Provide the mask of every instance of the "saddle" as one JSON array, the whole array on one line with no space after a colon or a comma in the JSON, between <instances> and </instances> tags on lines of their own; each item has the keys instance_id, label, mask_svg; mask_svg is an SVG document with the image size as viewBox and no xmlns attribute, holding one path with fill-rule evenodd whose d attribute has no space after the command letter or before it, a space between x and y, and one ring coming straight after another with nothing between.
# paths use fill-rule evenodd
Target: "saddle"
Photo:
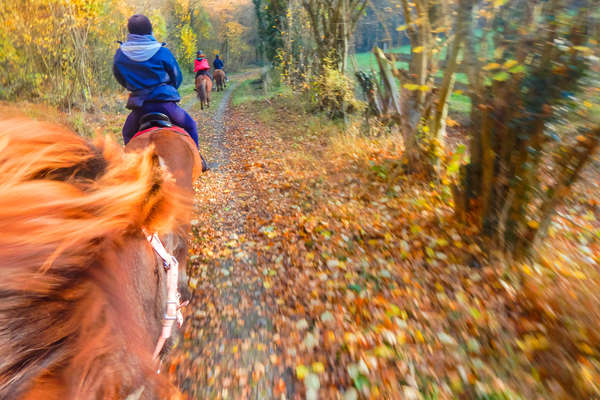
<instances>
[{"instance_id":1,"label":"saddle","mask_svg":"<svg viewBox=\"0 0 600 400\"><path fill-rule=\"evenodd\" d=\"M137 132L132 138L133 139L139 136L155 130L161 128L168 128L171 130L183 135L189 136L189 134L182 128L172 123L169 117L165 114L157 112L151 112L145 114L140 118L139 125Z\"/></svg>"},{"instance_id":2,"label":"saddle","mask_svg":"<svg viewBox=\"0 0 600 400\"><path fill-rule=\"evenodd\" d=\"M154 129L151 128L170 128L177 133L185 135L189 138L189 134L182 128L173 124L168 116L165 114L157 112L151 112L145 114L140 118L138 132L134 135L132 139ZM204 157L200 154L202 165L202 173L209 169Z\"/></svg>"},{"instance_id":3,"label":"saddle","mask_svg":"<svg viewBox=\"0 0 600 400\"><path fill-rule=\"evenodd\" d=\"M152 112L143 115L140 120L139 125L138 131L143 131L155 127L165 128L170 127L174 127L169 117L162 113L156 112Z\"/></svg>"}]
</instances>

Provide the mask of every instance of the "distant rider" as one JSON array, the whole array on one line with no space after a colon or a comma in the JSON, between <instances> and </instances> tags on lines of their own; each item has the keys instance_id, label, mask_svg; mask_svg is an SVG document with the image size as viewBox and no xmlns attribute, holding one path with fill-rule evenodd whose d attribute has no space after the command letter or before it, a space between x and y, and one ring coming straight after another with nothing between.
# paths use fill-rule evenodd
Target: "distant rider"
<instances>
[{"instance_id":1,"label":"distant rider","mask_svg":"<svg viewBox=\"0 0 600 400\"><path fill-rule=\"evenodd\" d=\"M200 75L204 75L209 76L212 80L212 78L209 72L210 68L209 62L208 61L206 57L202 51L198 51L197 53L197 57L194 61L194 70L196 78Z\"/></svg>"},{"instance_id":2,"label":"distant rider","mask_svg":"<svg viewBox=\"0 0 600 400\"><path fill-rule=\"evenodd\" d=\"M139 129L139 121L142 116L148 113L155 112L166 114L174 124L184 129L191 137L198 147L198 135L196 123L186 111L176 104L181 100L177 89L182 82L182 76L180 68L176 60L164 43L157 42L152 33L152 24L145 15L135 14L128 21L128 30L127 41L121 44L114 57L113 72L115 77L119 83L131 92L126 107L132 111L127 118L122 131L124 141L126 145Z\"/></svg>"},{"instance_id":3,"label":"distant rider","mask_svg":"<svg viewBox=\"0 0 600 400\"><path fill-rule=\"evenodd\" d=\"M220 58L218 54L217 56L216 54L215 59L213 62L213 66L215 70L223 70L224 68L224 62Z\"/></svg>"}]
</instances>

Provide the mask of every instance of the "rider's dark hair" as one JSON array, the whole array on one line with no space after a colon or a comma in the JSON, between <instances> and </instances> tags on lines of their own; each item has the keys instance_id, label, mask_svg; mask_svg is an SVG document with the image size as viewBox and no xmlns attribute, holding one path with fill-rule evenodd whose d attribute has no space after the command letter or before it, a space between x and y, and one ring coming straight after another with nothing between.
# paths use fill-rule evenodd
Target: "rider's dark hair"
<instances>
[{"instance_id":1,"label":"rider's dark hair","mask_svg":"<svg viewBox=\"0 0 600 400\"><path fill-rule=\"evenodd\" d=\"M129 18L128 23L128 30L130 34L147 35L152 34L152 25L149 19L144 15L140 14L136 14Z\"/></svg>"}]
</instances>

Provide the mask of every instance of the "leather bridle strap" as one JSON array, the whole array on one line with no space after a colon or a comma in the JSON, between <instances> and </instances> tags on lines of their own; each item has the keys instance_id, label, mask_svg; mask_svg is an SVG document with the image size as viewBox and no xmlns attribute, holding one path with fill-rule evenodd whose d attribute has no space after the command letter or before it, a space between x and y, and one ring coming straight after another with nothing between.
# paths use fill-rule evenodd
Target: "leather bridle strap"
<instances>
[{"instance_id":1,"label":"leather bridle strap","mask_svg":"<svg viewBox=\"0 0 600 400\"><path fill-rule=\"evenodd\" d=\"M160 240L158 234L154 233L150 235L143 231L147 239L156 253L163 261L163 265L167 273L167 294L166 311L163 318L161 335L158 340L153 355L153 357L156 361L166 341L171 335L174 322L177 321L179 328L183 323L183 316L181 310L180 295L177 288L179 267L177 259L168 252Z\"/></svg>"}]
</instances>

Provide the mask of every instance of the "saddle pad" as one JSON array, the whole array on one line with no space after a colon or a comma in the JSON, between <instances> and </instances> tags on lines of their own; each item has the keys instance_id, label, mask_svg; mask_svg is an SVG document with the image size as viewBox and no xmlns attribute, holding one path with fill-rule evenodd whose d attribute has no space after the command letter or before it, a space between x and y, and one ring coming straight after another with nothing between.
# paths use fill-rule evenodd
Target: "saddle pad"
<instances>
[{"instance_id":1,"label":"saddle pad","mask_svg":"<svg viewBox=\"0 0 600 400\"><path fill-rule=\"evenodd\" d=\"M177 126L174 125L170 127L152 127L138 132L131 138L133 139L144 134L155 130L162 129L174 130L175 131L182 134L189 135L185 130Z\"/></svg>"}]
</instances>

